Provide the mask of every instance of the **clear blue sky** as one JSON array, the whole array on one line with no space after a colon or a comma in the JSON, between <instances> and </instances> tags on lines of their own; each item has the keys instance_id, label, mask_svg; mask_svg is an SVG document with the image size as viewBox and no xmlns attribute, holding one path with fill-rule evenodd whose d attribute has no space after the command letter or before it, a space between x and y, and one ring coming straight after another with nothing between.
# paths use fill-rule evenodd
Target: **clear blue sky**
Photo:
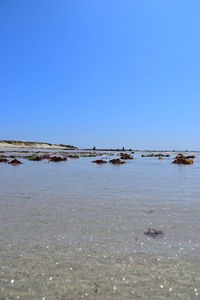
<instances>
[{"instance_id":1,"label":"clear blue sky","mask_svg":"<svg viewBox=\"0 0 200 300\"><path fill-rule=\"evenodd\" d=\"M139 149L200 149L200 0L186 0L18 0L0 0L0 96L1 102L0 139L43 141L54 143L73 144L80 147L131 147Z\"/></svg>"}]
</instances>

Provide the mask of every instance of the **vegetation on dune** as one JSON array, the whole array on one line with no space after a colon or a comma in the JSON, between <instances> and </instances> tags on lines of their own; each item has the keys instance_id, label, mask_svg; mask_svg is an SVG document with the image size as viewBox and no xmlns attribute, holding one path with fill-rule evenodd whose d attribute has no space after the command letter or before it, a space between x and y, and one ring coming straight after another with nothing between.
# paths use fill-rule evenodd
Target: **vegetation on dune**
<instances>
[{"instance_id":1,"label":"vegetation on dune","mask_svg":"<svg viewBox=\"0 0 200 300\"><path fill-rule=\"evenodd\" d=\"M78 148L72 145L60 144L58 146L64 147L72 149L76 149Z\"/></svg>"},{"instance_id":2,"label":"vegetation on dune","mask_svg":"<svg viewBox=\"0 0 200 300\"><path fill-rule=\"evenodd\" d=\"M77 149L77 147L71 145L59 144L54 144L42 142L36 142L22 141L6 140L0 140L0 143L6 143L10 145L19 146L33 146L31 147L38 145L47 145L51 147L59 147L71 149Z\"/></svg>"},{"instance_id":3,"label":"vegetation on dune","mask_svg":"<svg viewBox=\"0 0 200 300\"><path fill-rule=\"evenodd\" d=\"M0 141L0 142L5 143L7 143L13 145L22 145L31 146L35 144L46 144L50 145L52 144L38 142L34 142L20 141L7 140L4 140Z\"/></svg>"}]
</instances>

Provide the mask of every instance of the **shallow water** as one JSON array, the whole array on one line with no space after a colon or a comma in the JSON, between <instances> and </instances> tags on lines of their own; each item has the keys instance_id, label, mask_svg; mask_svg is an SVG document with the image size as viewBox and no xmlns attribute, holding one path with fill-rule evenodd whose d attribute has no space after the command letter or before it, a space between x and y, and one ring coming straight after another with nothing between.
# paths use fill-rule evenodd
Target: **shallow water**
<instances>
[{"instance_id":1,"label":"shallow water","mask_svg":"<svg viewBox=\"0 0 200 300\"><path fill-rule=\"evenodd\" d=\"M198 155L193 165L183 166L172 164L172 157L161 160L154 158L141 158L138 152L133 160L127 161L126 165L114 166L110 164L98 165L91 163L94 158L69 159L65 162L54 163L43 160L38 162L23 160L24 164L17 166L0 163L0 169L0 263L0 294L3 299L103 299L200 299L200 234L200 188L199 184L200 160ZM154 238L143 235L149 227L164 231L164 236Z\"/></svg>"}]
</instances>

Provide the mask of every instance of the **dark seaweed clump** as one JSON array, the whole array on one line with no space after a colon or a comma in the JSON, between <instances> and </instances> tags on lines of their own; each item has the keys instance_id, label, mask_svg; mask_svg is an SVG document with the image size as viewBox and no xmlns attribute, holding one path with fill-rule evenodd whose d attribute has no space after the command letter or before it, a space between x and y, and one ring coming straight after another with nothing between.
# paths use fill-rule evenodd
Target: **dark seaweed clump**
<instances>
[{"instance_id":1,"label":"dark seaweed clump","mask_svg":"<svg viewBox=\"0 0 200 300\"><path fill-rule=\"evenodd\" d=\"M107 161L99 159L99 160L92 161L92 163L100 164L104 164L108 162Z\"/></svg>"},{"instance_id":2,"label":"dark seaweed clump","mask_svg":"<svg viewBox=\"0 0 200 300\"><path fill-rule=\"evenodd\" d=\"M153 237L161 236L161 238L164 234L161 230L157 230L153 228L154 229L148 228L148 231L144 232L144 234L148 236Z\"/></svg>"},{"instance_id":3,"label":"dark seaweed clump","mask_svg":"<svg viewBox=\"0 0 200 300\"><path fill-rule=\"evenodd\" d=\"M8 163L14 165L23 164L22 162L16 159L13 160Z\"/></svg>"},{"instance_id":4,"label":"dark seaweed clump","mask_svg":"<svg viewBox=\"0 0 200 300\"><path fill-rule=\"evenodd\" d=\"M68 158L77 159L81 157L77 154L73 154L75 155L69 155L67 156Z\"/></svg>"},{"instance_id":5,"label":"dark seaweed clump","mask_svg":"<svg viewBox=\"0 0 200 300\"><path fill-rule=\"evenodd\" d=\"M109 161L111 163L115 165L125 164L127 162L125 162L120 159L113 159Z\"/></svg>"},{"instance_id":6,"label":"dark seaweed clump","mask_svg":"<svg viewBox=\"0 0 200 300\"><path fill-rule=\"evenodd\" d=\"M125 159L125 160L129 159L133 159L133 156L127 153L120 153L120 159Z\"/></svg>"},{"instance_id":7,"label":"dark seaweed clump","mask_svg":"<svg viewBox=\"0 0 200 300\"><path fill-rule=\"evenodd\" d=\"M7 163L8 161L9 160L5 157L0 157L0 162L2 162Z\"/></svg>"},{"instance_id":8,"label":"dark seaweed clump","mask_svg":"<svg viewBox=\"0 0 200 300\"><path fill-rule=\"evenodd\" d=\"M193 164L193 160L189 158L195 158L195 156L185 156L182 154L178 154L180 155L176 156L174 161L172 162L175 164L181 164L188 165Z\"/></svg>"},{"instance_id":9,"label":"dark seaweed clump","mask_svg":"<svg viewBox=\"0 0 200 300\"><path fill-rule=\"evenodd\" d=\"M65 161L68 159L65 157L54 156L50 158L49 161L56 162Z\"/></svg>"},{"instance_id":10,"label":"dark seaweed clump","mask_svg":"<svg viewBox=\"0 0 200 300\"><path fill-rule=\"evenodd\" d=\"M146 155L142 154L141 157L160 157L158 158L163 157L170 157L170 155L168 154L164 154L158 153L160 154L148 154Z\"/></svg>"},{"instance_id":11,"label":"dark seaweed clump","mask_svg":"<svg viewBox=\"0 0 200 300\"><path fill-rule=\"evenodd\" d=\"M43 158L40 156L32 156L27 158L30 160L33 161L41 161Z\"/></svg>"},{"instance_id":12,"label":"dark seaweed clump","mask_svg":"<svg viewBox=\"0 0 200 300\"><path fill-rule=\"evenodd\" d=\"M27 156L22 157L31 161L40 161L45 159L49 159L50 157L50 156L46 154L44 155L37 155L33 154L35 155Z\"/></svg>"},{"instance_id":13,"label":"dark seaweed clump","mask_svg":"<svg viewBox=\"0 0 200 300\"><path fill-rule=\"evenodd\" d=\"M189 156L185 156L186 159L193 159L197 157L195 155L191 155Z\"/></svg>"}]
</instances>

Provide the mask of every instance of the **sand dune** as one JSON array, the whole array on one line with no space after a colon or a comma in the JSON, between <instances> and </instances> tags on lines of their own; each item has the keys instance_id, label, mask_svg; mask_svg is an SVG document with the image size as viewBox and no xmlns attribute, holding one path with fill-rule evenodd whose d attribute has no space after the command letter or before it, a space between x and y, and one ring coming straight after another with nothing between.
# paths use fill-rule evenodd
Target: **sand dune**
<instances>
[{"instance_id":1,"label":"sand dune","mask_svg":"<svg viewBox=\"0 0 200 300\"><path fill-rule=\"evenodd\" d=\"M0 147L3 148L28 148L45 149L78 149L75 147L70 145L66 145L60 144L61 145L56 144L44 143L40 142L36 142L18 141L13 141L7 140L9 141L4 140L2 141L0 141Z\"/></svg>"}]
</instances>

